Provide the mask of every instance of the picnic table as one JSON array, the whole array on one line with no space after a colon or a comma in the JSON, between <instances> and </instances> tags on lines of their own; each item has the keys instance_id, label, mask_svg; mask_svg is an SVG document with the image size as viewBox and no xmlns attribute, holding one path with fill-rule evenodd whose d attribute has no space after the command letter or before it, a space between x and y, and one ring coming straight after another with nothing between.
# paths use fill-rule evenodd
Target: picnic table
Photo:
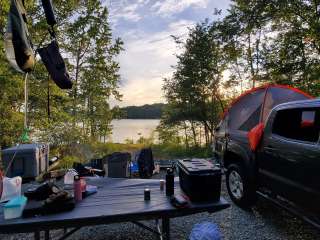
<instances>
[{"instance_id":1,"label":"picnic table","mask_svg":"<svg viewBox=\"0 0 320 240\"><path fill-rule=\"evenodd\" d=\"M194 214L202 212L207 212L212 213L229 207L229 203L221 197L219 201L215 202L190 203L189 208L178 209L171 205L169 198L165 195L165 191L160 191L159 180L153 179L127 179L105 178L87 179L87 184L98 186L98 192L86 198L77 204L73 211L44 216L40 216L29 218L21 218L8 220L4 220L3 211L3 204L0 204L0 233L34 233L35 240L39 240L41 231L45 231L45 239L48 240L50 235L48 231L56 229L65 229L64 234L60 239L65 239L82 227L93 225L107 224L125 222L131 222L151 232L161 239L170 239L170 219ZM144 190L147 186L151 191L151 201L144 201ZM140 223L144 220L155 220L155 227ZM178 178L175 178L175 193L181 193Z\"/></svg>"}]
</instances>

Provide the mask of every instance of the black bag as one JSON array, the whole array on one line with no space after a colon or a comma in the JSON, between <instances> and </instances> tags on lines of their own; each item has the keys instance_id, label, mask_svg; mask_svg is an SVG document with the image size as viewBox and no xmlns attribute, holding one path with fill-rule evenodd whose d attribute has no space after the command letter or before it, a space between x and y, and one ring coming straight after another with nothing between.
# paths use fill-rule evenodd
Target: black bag
<instances>
[{"instance_id":1,"label":"black bag","mask_svg":"<svg viewBox=\"0 0 320 240\"><path fill-rule=\"evenodd\" d=\"M50 26L54 26L57 22L56 21L54 12L51 0L41 0L42 4L45 14L47 22Z\"/></svg>"},{"instance_id":2,"label":"black bag","mask_svg":"<svg viewBox=\"0 0 320 240\"><path fill-rule=\"evenodd\" d=\"M138 156L138 157L137 161L139 170L139 174L141 178L150 178L153 174L153 170L155 169L154 165L154 161L152 152L151 148L145 148L141 150Z\"/></svg>"},{"instance_id":3,"label":"black bag","mask_svg":"<svg viewBox=\"0 0 320 240\"><path fill-rule=\"evenodd\" d=\"M64 61L59 51L59 48L57 43L54 39L48 46L38 49L38 51L43 62L53 81L62 89L71 89L72 87L72 82L68 73L67 72L66 66Z\"/></svg>"},{"instance_id":4,"label":"black bag","mask_svg":"<svg viewBox=\"0 0 320 240\"><path fill-rule=\"evenodd\" d=\"M4 41L5 45L6 55L10 63L16 70L24 72L29 72L33 70L35 60L27 27L26 22L26 12L24 8L23 2L20 0L11 0L10 10L8 16L8 22L5 35L4 36Z\"/></svg>"}]
</instances>

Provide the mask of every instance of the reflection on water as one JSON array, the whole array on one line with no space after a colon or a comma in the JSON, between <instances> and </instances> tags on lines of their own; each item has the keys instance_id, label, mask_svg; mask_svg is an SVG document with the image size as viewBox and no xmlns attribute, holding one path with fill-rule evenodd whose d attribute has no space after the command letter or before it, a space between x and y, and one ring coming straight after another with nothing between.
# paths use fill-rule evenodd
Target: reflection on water
<instances>
[{"instance_id":1,"label":"reflection on water","mask_svg":"<svg viewBox=\"0 0 320 240\"><path fill-rule=\"evenodd\" d=\"M119 120L113 120L111 124L113 128L112 133L108 140L113 142L116 143L124 143L126 139L135 141L136 142L141 136L146 138L150 137L152 133L160 123L160 120L156 119L123 119Z\"/></svg>"}]
</instances>

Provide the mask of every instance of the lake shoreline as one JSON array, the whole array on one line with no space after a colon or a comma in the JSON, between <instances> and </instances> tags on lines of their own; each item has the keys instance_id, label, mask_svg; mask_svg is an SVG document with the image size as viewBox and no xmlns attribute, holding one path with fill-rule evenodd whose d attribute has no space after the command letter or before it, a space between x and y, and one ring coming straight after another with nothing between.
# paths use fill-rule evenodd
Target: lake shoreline
<instances>
[{"instance_id":1,"label":"lake shoreline","mask_svg":"<svg viewBox=\"0 0 320 240\"><path fill-rule=\"evenodd\" d=\"M115 119L111 121L112 131L111 136L107 136L108 141L110 141L116 143L125 143L129 141L134 143L136 142L141 138L149 138L155 135L154 131L155 131L160 122L160 119Z\"/></svg>"}]
</instances>

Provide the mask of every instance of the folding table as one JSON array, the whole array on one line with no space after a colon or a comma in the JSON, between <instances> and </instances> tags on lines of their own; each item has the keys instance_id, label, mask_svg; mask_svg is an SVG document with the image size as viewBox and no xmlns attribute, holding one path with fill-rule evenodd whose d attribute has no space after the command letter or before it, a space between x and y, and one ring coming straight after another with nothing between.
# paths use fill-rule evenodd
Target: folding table
<instances>
[{"instance_id":1,"label":"folding table","mask_svg":"<svg viewBox=\"0 0 320 240\"><path fill-rule=\"evenodd\" d=\"M105 178L98 179L87 179L87 184L98 186L98 192L86 198L77 204L72 211L44 216L38 216L30 218L21 218L8 220L4 220L3 211L3 204L0 204L0 233L23 233L34 232L35 240L39 240L41 231L45 231L45 239L49 240L49 231L56 229L65 229L64 235L59 239L65 239L76 231L85 226L126 222L131 222L151 232L161 239L170 239L170 218L181 217L202 212L214 213L230 206L221 196L220 201L212 202L190 203L189 208L178 209L171 205L170 200L160 188L159 180L153 179L127 179ZM151 201L144 201L144 189L148 187L151 191ZM156 227L148 226L140 222L144 220L155 220ZM181 193L178 177L175 180L175 193ZM161 228L159 222L162 221Z\"/></svg>"}]
</instances>

